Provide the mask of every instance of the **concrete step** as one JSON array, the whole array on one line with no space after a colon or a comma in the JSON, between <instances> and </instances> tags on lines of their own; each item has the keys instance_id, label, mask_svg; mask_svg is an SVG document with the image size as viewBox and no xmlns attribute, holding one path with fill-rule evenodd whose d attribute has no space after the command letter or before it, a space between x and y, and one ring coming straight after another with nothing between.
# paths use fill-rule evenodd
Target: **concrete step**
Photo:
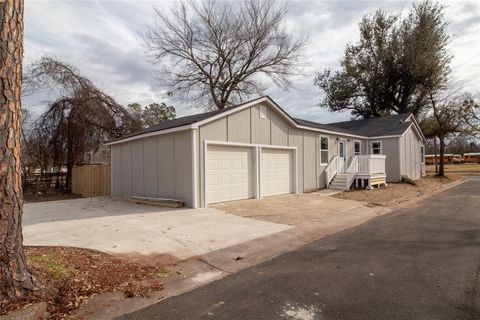
<instances>
[{"instance_id":1,"label":"concrete step","mask_svg":"<svg viewBox=\"0 0 480 320\"><path fill-rule=\"evenodd\" d=\"M344 186L340 186L330 185L329 189L330 188L331 189L340 190L344 191L342 190L346 190L348 189Z\"/></svg>"},{"instance_id":2,"label":"concrete step","mask_svg":"<svg viewBox=\"0 0 480 320\"><path fill-rule=\"evenodd\" d=\"M177 208L182 207L184 206L184 202L180 200L175 199L161 198L147 197L134 196L130 197L128 201L133 203L140 204L145 204L161 206L166 207Z\"/></svg>"},{"instance_id":3,"label":"concrete step","mask_svg":"<svg viewBox=\"0 0 480 320\"><path fill-rule=\"evenodd\" d=\"M344 183L332 183L331 186L345 188L348 186Z\"/></svg>"}]
</instances>

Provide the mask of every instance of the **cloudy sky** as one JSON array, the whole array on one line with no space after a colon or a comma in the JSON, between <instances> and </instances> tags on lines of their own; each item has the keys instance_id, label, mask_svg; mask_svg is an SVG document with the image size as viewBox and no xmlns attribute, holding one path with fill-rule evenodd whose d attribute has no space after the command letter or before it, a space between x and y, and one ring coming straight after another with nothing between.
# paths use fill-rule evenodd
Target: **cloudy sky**
<instances>
[{"instance_id":1,"label":"cloudy sky","mask_svg":"<svg viewBox=\"0 0 480 320\"><path fill-rule=\"evenodd\" d=\"M164 11L173 5L171 1L27 1L25 5L25 63L27 64L43 55L48 55L75 66L99 87L123 104L137 102L144 104L155 102L164 102L174 105L177 110L177 117L202 111L193 109L187 102L177 101L166 96L166 88L162 88L157 82L158 68L150 64L141 43L139 35L152 20L153 7ZM362 1L340 0L336 1L289 1L286 25L291 31L309 35L309 44L305 53L307 64L303 75L292 79L295 86L287 92L272 85L265 92L293 116L325 123L349 119L349 113L331 113L317 106L322 93L312 84L315 73L326 68L337 68L346 44L358 41L358 23L364 14L372 13L381 8L393 13L406 13L411 6L412 1ZM451 39L450 49L454 57L452 64L455 80L462 82L465 90L476 93L480 91L480 1L441 1L448 5L447 14ZM43 95L27 97L23 105L37 115L44 109L47 100L56 98Z\"/></svg>"}]
</instances>

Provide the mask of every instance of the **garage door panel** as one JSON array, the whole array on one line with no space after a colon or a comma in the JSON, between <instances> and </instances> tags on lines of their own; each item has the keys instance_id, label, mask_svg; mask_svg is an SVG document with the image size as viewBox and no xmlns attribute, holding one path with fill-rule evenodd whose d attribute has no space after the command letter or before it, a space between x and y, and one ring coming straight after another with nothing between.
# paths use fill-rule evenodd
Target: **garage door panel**
<instances>
[{"instance_id":1,"label":"garage door panel","mask_svg":"<svg viewBox=\"0 0 480 320\"><path fill-rule=\"evenodd\" d=\"M253 198L253 183L254 179L253 174L253 148L215 145L210 145L207 151L208 164L207 171L207 202L209 203L249 198Z\"/></svg>"},{"instance_id":2,"label":"garage door panel","mask_svg":"<svg viewBox=\"0 0 480 320\"><path fill-rule=\"evenodd\" d=\"M262 149L260 170L261 174L261 185L260 190L262 196L290 193L294 191L293 184L293 154L292 150L278 149L268 149Z\"/></svg>"}]
</instances>

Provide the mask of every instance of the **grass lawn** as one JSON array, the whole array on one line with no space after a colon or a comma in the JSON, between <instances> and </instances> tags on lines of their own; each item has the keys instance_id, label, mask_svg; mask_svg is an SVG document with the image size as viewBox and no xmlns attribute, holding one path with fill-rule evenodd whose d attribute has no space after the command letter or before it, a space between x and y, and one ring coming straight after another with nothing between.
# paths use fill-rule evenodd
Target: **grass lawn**
<instances>
[{"instance_id":1,"label":"grass lawn","mask_svg":"<svg viewBox=\"0 0 480 320\"><path fill-rule=\"evenodd\" d=\"M445 165L445 171L448 172L456 172L460 173L471 172L480 172L480 164L473 164L467 163L469 164L449 164ZM435 165L427 165L426 167L426 171L430 173L431 173L435 172Z\"/></svg>"}]
</instances>

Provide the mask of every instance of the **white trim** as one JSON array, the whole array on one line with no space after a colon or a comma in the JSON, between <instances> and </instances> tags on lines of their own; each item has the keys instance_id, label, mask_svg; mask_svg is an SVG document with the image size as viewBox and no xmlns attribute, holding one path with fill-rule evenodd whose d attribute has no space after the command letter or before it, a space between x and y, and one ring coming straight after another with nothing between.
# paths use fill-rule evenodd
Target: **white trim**
<instances>
[{"instance_id":1,"label":"white trim","mask_svg":"<svg viewBox=\"0 0 480 320\"><path fill-rule=\"evenodd\" d=\"M330 134L334 135L350 137L355 138L369 139L367 138L369 137L365 136L357 135L345 133L338 131L334 131L322 129L315 128L297 124L296 127L296 128L310 131L318 132L326 134Z\"/></svg>"},{"instance_id":2,"label":"white trim","mask_svg":"<svg viewBox=\"0 0 480 320\"><path fill-rule=\"evenodd\" d=\"M267 106L265 105L260 105L259 114L259 118L264 119L268 118L267 117Z\"/></svg>"},{"instance_id":3,"label":"white trim","mask_svg":"<svg viewBox=\"0 0 480 320\"><path fill-rule=\"evenodd\" d=\"M348 143L347 139L341 138L337 138L336 140L337 150L337 154L338 158L342 158L340 156L340 142L343 143L344 147L344 168L342 168L343 172L340 173L346 173L348 166Z\"/></svg>"},{"instance_id":4,"label":"white trim","mask_svg":"<svg viewBox=\"0 0 480 320\"><path fill-rule=\"evenodd\" d=\"M257 144L241 143L224 141L212 140L204 140L204 142L205 142L212 145L221 145L230 146L251 147L256 147L258 146L263 148L278 149L289 149L294 150L298 148L294 146L283 146L277 145Z\"/></svg>"},{"instance_id":5,"label":"white trim","mask_svg":"<svg viewBox=\"0 0 480 320\"><path fill-rule=\"evenodd\" d=\"M368 140L374 140L390 138L399 138L403 136L403 134L401 135L395 135L383 136L379 136L365 138ZM404 132L405 133L408 129Z\"/></svg>"},{"instance_id":6,"label":"white trim","mask_svg":"<svg viewBox=\"0 0 480 320\"><path fill-rule=\"evenodd\" d=\"M259 199L260 197L260 178L259 180L260 174L260 164L261 148L260 146L256 146L255 149L255 180L255 199Z\"/></svg>"},{"instance_id":7,"label":"white trim","mask_svg":"<svg viewBox=\"0 0 480 320\"><path fill-rule=\"evenodd\" d=\"M374 141L370 141L370 154L375 155L383 155L383 144L381 140L376 140ZM378 154L374 154L373 151L373 143L379 143L380 145L380 153Z\"/></svg>"},{"instance_id":8,"label":"white trim","mask_svg":"<svg viewBox=\"0 0 480 320\"><path fill-rule=\"evenodd\" d=\"M111 187L110 193L110 197L114 196L113 195L113 190L114 186L113 175L114 164L113 157L113 151L111 147L110 149L110 159L111 163L110 164L110 171L111 169L110 176L111 174L110 183L110 189Z\"/></svg>"},{"instance_id":9,"label":"white trim","mask_svg":"<svg viewBox=\"0 0 480 320\"><path fill-rule=\"evenodd\" d=\"M198 191L197 184L198 171L197 154L197 134L198 130L193 130L191 131L192 155L192 197L193 195L192 202L192 207L194 208L198 208L197 195Z\"/></svg>"},{"instance_id":10,"label":"white trim","mask_svg":"<svg viewBox=\"0 0 480 320\"><path fill-rule=\"evenodd\" d=\"M360 140L355 140L353 141L354 143L354 155L360 155L362 154L362 149L361 144L362 144ZM359 143L359 153L357 154L355 148L355 143L359 142L357 143Z\"/></svg>"},{"instance_id":11,"label":"white trim","mask_svg":"<svg viewBox=\"0 0 480 320\"><path fill-rule=\"evenodd\" d=\"M322 166L328 165L330 160L330 148L329 144L330 140L329 136L321 135L319 137L319 165ZM327 148L329 149L324 150L321 148L322 142L322 138L327 138ZM327 151L327 162L322 162L322 158L321 155L322 151Z\"/></svg>"},{"instance_id":12,"label":"white trim","mask_svg":"<svg viewBox=\"0 0 480 320\"><path fill-rule=\"evenodd\" d=\"M421 129L421 128L416 119L415 116L414 117L412 113L407 119L407 120L411 118L413 119L413 123L415 124L416 129L420 134L423 139L424 144L426 141L426 139ZM405 133L407 131L406 129Z\"/></svg>"},{"instance_id":13,"label":"white trim","mask_svg":"<svg viewBox=\"0 0 480 320\"><path fill-rule=\"evenodd\" d=\"M182 131L190 129L197 129L190 125L184 125L186 126L182 126L163 130L150 132L142 134L140 134L122 139L113 141L104 144L107 146L123 143L135 140L149 137L154 136L166 134L174 132Z\"/></svg>"}]
</instances>

